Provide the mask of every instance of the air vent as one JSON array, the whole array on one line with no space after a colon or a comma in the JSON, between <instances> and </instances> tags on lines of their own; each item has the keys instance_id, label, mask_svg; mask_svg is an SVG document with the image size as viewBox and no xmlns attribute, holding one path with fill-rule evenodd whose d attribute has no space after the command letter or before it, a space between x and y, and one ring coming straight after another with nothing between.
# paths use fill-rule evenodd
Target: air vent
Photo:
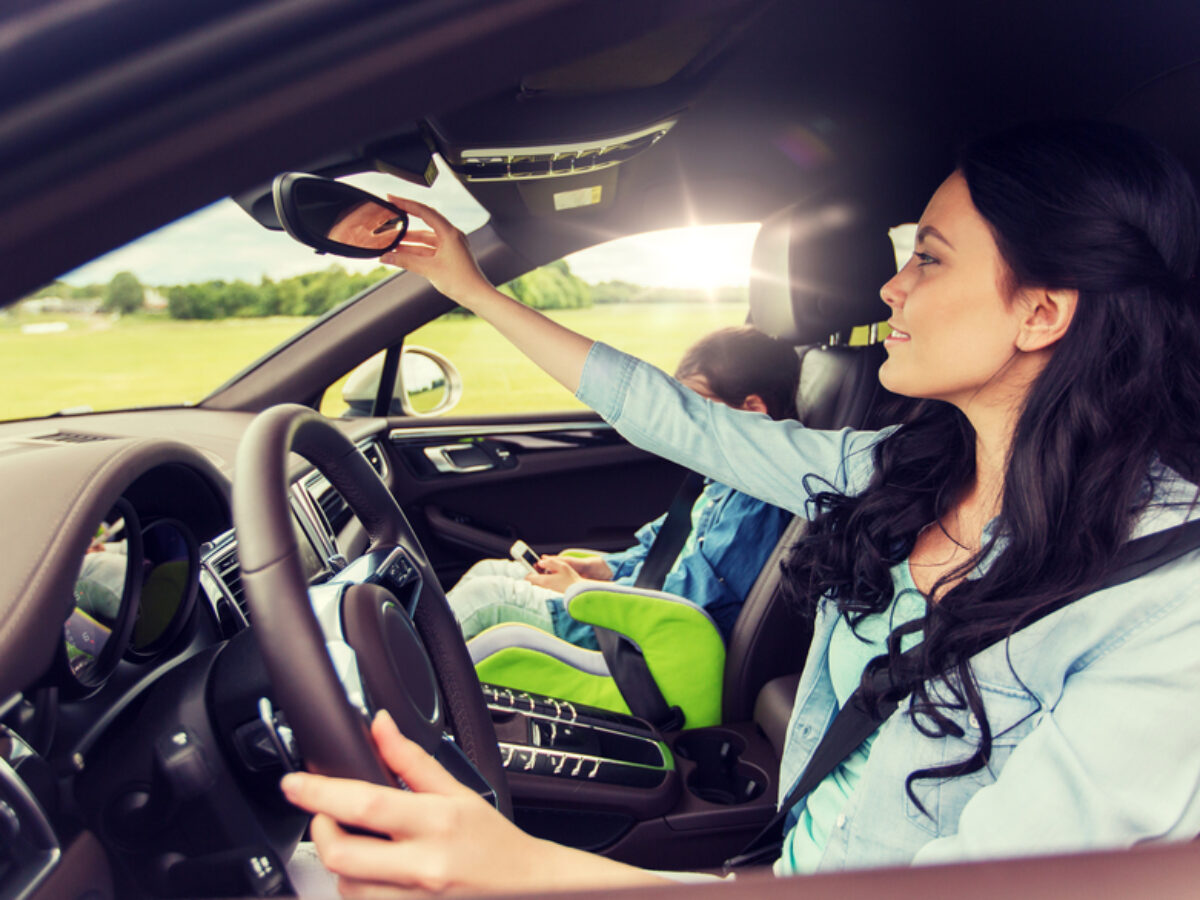
<instances>
[{"instance_id":1,"label":"air vent","mask_svg":"<svg viewBox=\"0 0 1200 900\"><path fill-rule=\"evenodd\" d=\"M97 434L63 431L38 436L32 439L34 440L63 443L88 443L115 439L111 436Z\"/></svg>"},{"instance_id":2,"label":"air vent","mask_svg":"<svg viewBox=\"0 0 1200 900\"><path fill-rule=\"evenodd\" d=\"M307 493L319 508L331 530L330 538L339 533L349 522L353 514L344 498L322 474L314 473L306 482ZM387 464L384 452L377 441L369 440L359 445L359 450L380 477L385 478L387 474Z\"/></svg>"},{"instance_id":3,"label":"air vent","mask_svg":"<svg viewBox=\"0 0 1200 900\"><path fill-rule=\"evenodd\" d=\"M351 513L347 503L339 492L326 482L324 482L324 489L314 497L326 519L336 535L349 521Z\"/></svg>"},{"instance_id":4,"label":"air vent","mask_svg":"<svg viewBox=\"0 0 1200 900\"><path fill-rule=\"evenodd\" d=\"M236 552L230 552L226 555L212 562L212 569L220 580L226 591L236 604L247 622L251 621L248 606L245 600L240 573L240 565Z\"/></svg>"},{"instance_id":5,"label":"air vent","mask_svg":"<svg viewBox=\"0 0 1200 900\"><path fill-rule=\"evenodd\" d=\"M383 451L377 441L370 441L360 446L360 450L381 478L386 478L387 474L387 466Z\"/></svg>"}]
</instances>

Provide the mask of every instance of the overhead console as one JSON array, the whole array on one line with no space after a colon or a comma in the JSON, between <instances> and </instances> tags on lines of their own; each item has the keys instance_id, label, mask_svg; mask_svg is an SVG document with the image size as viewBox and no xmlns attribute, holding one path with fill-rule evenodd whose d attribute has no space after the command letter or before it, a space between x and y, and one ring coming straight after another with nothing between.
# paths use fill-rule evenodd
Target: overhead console
<instances>
[{"instance_id":1,"label":"overhead console","mask_svg":"<svg viewBox=\"0 0 1200 900\"><path fill-rule=\"evenodd\" d=\"M617 195L618 169L666 137L708 82L724 52L761 6L760 0L729 0L716 9L701 9L680 20L665 19L661 27L628 42L560 66L530 72L490 96L367 143L342 156L321 158L305 167L307 171L333 178L370 170L383 171L413 183L430 185L438 174L431 155L437 153L477 197L497 198L514 193L536 215L552 215L570 210L594 210L608 207ZM255 186L235 199L266 228L280 229L268 184Z\"/></svg>"}]
</instances>

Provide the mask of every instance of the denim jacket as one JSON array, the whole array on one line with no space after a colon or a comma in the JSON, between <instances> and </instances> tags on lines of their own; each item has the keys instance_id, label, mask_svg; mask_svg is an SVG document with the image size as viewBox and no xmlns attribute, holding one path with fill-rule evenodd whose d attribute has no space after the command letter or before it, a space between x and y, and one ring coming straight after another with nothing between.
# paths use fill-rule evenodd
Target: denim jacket
<instances>
[{"instance_id":1,"label":"denim jacket","mask_svg":"<svg viewBox=\"0 0 1200 900\"><path fill-rule=\"evenodd\" d=\"M693 526L684 547L664 580L661 591L685 597L706 610L727 642L746 596L791 517L782 510L711 480L697 499L692 512ZM605 555L604 559L612 570L614 583L634 584L666 514L638 529L638 544L624 551Z\"/></svg>"},{"instance_id":2,"label":"denim jacket","mask_svg":"<svg viewBox=\"0 0 1200 900\"><path fill-rule=\"evenodd\" d=\"M1160 839L1191 839L1200 833L1200 600L1200 553L1191 553L1131 582L1090 594L971 659L993 735L993 751L986 768L961 778L913 782L926 815L906 796L905 781L909 772L967 758L979 741L979 723L971 714L946 710L963 730L963 737L928 738L913 726L906 701L878 732L860 783L837 818L819 864L820 870L943 862L1131 846ZM873 472L872 449L882 433L815 431L707 402L654 368L598 343L589 354L578 394L632 443L802 515L809 514L809 489L864 490ZM829 641L837 616L832 602L821 603L790 723L780 774L780 797L789 792L838 709L826 664ZM1196 516L1196 488L1164 468L1156 474L1154 499L1135 527L1134 536L1151 533Z\"/></svg>"}]
</instances>

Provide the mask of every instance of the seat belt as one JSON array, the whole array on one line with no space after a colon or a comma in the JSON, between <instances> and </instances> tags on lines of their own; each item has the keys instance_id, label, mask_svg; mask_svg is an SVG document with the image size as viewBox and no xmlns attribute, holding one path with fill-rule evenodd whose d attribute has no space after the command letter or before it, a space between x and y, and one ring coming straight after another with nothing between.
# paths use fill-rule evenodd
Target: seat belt
<instances>
[{"instance_id":1,"label":"seat belt","mask_svg":"<svg viewBox=\"0 0 1200 900\"><path fill-rule=\"evenodd\" d=\"M688 472L671 503L663 523L650 547L634 584L638 588L661 590L667 576L683 548L692 529L692 509L704 486L704 477L698 473Z\"/></svg>"},{"instance_id":2,"label":"seat belt","mask_svg":"<svg viewBox=\"0 0 1200 900\"><path fill-rule=\"evenodd\" d=\"M624 634L598 626L593 626L601 652L619 691L633 714L648 721L663 731L678 730L685 721L680 707L668 705L650 671L639 647ZM692 528L692 509L704 486L704 477L689 471L672 501L663 523L649 549L635 582L635 587L656 590L661 589L666 577L683 548Z\"/></svg>"},{"instance_id":3,"label":"seat belt","mask_svg":"<svg viewBox=\"0 0 1200 900\"><path fill-rule=\"evenodd\" d=\"M873 686L882 697L875 714L867 709L860 690L856 689L839 711L814 752L801 776L770 821L740 854L725 861L725 871L774 860L781 855L784 822L794 806L810 793L897 709L905 694L894 698L886 695L891 679L887 669L875 673ZM1089 594L1131 581L1189 552L1200 548L1200 520L1193 520L1128 542L1117 555L1118 566L1096 587L1089 590ZM1022 630L1044 617L1067 606L1085 594L1064 599L1039 611L1017 631ZM917 645L904 652L904 656L913 659L921 648ZM1000 638L974 652L982 652L1005 638Z\"/></svg>"}]
</instances>

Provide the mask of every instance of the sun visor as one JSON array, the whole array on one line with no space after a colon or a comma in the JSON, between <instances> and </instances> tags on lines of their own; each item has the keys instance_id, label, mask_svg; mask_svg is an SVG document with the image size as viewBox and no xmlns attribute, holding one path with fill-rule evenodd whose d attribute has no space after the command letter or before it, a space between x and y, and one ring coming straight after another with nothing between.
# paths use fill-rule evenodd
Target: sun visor
<instances>
[{"instance_id":1,"label":"sun visor","mask_svg":"<svg viewBox=\"0 0 1200 900\"><path fill-rule=\"evenodd\" d=\"M861 205L849 200L830 200L817 204L796 204L765 220L753 248L750 293L751 322L764 332L799 345L825 342L832 334L886 319L889 313L878 292L882 284L895 273L895 257L886 227L867 216Z\"/></svg>"}]
</instances>

